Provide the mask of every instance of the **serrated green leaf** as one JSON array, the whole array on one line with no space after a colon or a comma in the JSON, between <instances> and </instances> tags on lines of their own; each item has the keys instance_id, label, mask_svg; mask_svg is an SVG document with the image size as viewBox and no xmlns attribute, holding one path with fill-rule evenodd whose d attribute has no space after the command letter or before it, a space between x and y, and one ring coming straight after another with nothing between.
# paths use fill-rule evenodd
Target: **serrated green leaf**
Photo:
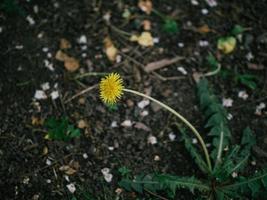
<instances>
[{"instance_id":1,"label":"serrated green leaf","mask_svg":"<svg viewBox=\"0 0 267 200\"><path fill-rule=\"evenodd\" d=\"M236 36L244 32L244 28L243 27L239 25L235 25L233 29L231 30L231 34L235 36Z\"/></svg>"}]
</instances>

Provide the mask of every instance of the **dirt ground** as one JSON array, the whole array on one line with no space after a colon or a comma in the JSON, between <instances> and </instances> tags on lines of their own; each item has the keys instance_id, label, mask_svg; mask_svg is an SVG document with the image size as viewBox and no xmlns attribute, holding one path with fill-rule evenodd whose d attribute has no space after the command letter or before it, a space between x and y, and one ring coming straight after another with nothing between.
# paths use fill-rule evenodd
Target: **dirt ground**
<instances>
[{"instance_id":1,"label":"dirt ground","mask_svg":"<svg viewBox=\"0 0 267 200\"><path fill-rule=\"evenodd\" d=\"M119 177L118 168L125 166L134 173L165 172L181 175L200 174L184 147L180 136L172 124L177 121L173 116L152 103L142 108L143 99L126 93L115 109L111 110L100 101L97 85L104 72L119 72L123 77L126 87L147 93L177 110L196 126L206 139L203 118L199 109L196 94L196 86L193 74L211 71L205 59L210 52L220 61L223 70L230 71L231 76L215 75L207 78L220 99L233 99L232 106L227 107L227 111L233 116L230 122L234 142L239 141L241 132L248 124L256 134L257 144L253 151L253 158L256 162L256 166L251 166L251 172L266 165L267 149L267 121L266 108L262 108L259 113L255 112L257 107L267 103L267 11L267 2L263 0L253 1L248 0L228 1L219 1L217 6L211 7L204 1L197 0L198 6L188 0L153 0L153 8L176 20L180 30L174 34L165 33L162 29L162 19L156 14L146 14L138 8L137 1L123 0L110 1L92 0L46 0L4 1L16 3L14 7L1 6L0 15L0 119L0 191L1 200L10 199L75 199L66 185L74 184L76 188L75 198L84 199L80 191L89 195L88 199L115 199ZM47 118L67 116L70 122L81 129L81 136L68 142L49 140L44 138L47 130L43 123ZM246 30L233 53L225 55L217 51L217 39L228 34L235 24L242 25ZM142 21L148 18L152 27L150 31L154 39L154 46L144 47L128 40L131 35L143 32ZM71 48L63 48L64 52L79 62L79 68L73 72L64 67L64 63L56 57L62 38L71 44ZM232 78L234 73L251 74L257 77L256 88L251 89ZM164 59L170 59L177 56L184 57L179 61L151 72L144 71L147 64ZM108 36L119 51L115 61L111 61L106 57L104 39ZM194 199L195 197L187 191L178 190L176 199ZM101 169L109 168L113 176L111 183L104 180ZM136 194L123 192L120 199L137 199ZM74 165L75 171L69 174L61 168L65 165ZM36 92L41 90L48 96L44 99L36 99ZM132 18L126 19L122 16L127 8L132 14ZM242 90L249 96L246 100L237 96ZM138 199L157 199L148 193ZM148 141L152 135L158 139L155 145ZM203 25L207 25L210 30L206 32L199 30ZM45 83L50 87L46 90L42 89ZM80 93L90 87L85 94ZM175 138L171 139L170 135L174 134ZM54 92L55 98L50 95ZM132 124L128 127L129 120Z\"/></svg>"}]
</instances>

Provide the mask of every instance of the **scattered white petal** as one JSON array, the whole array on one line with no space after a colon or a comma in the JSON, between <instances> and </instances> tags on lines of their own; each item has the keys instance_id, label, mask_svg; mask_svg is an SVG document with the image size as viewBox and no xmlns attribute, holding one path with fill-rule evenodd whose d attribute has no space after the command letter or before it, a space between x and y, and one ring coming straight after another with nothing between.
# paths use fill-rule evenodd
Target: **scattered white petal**
<instances>
[{"instance_id":1,"label":"scattered white petal","mask_svg":"<svg viewBox=\"0 0 267 200\"><path fill-rule=\"evenodd\" d=\"M131 120L126 120L122 122L121 125L121 126L126 127L131 127L133 124Z\"/></svg>"},{"instance_id":2,"label":"scattered white petal","mask_svg":"<svg viewBox=\"0 0 267 200\"><path fill-rule=\"evenodd\" d=\"M50 159L47 159L46 162L47 165L50 166L51 166L52 163Z\"/></svg>"},{"instance_id":3,"label":"scattered white petal","mask_svg":"<svg viewBox=\"0 0 267 200\"><path fill-rule=\"evenodd\" d=\"M56 2L53 4L54 8L59 8L59 4L60 3Z\"/></svg>"},{"instance_id":4,"label":"scattered white petal","mask_svg":"<svg viewBox=\"0 0 267 200\"><path fill-rule=\"evenodd\" d=\"M48 52L49 50L49 48L47 47L43 47L42 50L44 52Z\"/></svg>"},{"instance_id":5,"label":"scattered white petal","mask_svg":"<svg viewBox=\"0 0 267 200\"><path fill-rule=\"evenodd\" d=\"M82 45L81 48L82 51L86 51L88 49L87 45Z\"/></svg>"},{"instance_id":6,"label":"scattered white petal","mask_svg":"<svg viewBox=\"0 0 267 200\"><path fill-rule=\"evenodd\" d=\"M170 140L173 141L176 139L176 135L172 132L168 134Z\"/></svg>"},{"instance_id":7,"label":"scattered white petal","mask_svg":"<svg viewBox=\"0 0 267 200\"><path fill-rule=\"evenodd\" d=\"M180 42L178 43L178 47L183 48L184 47L184 43Z\"/></svg>"},{"instance_id":8,"label":"scattered white petal","mask_svg":"<svg viewBox=\"0 0 267 200\"><path fill-rule=\"evenodd\" d=\"M224 149L224 151L228 151L229 149L229 147L227 145Z\"/></svg>"},{"instance_id":9,"label":"scattered white petal","mask_svg":"<svg viewBox=\"0 0 267 200\"><path fill-rule=\"evenodd\" d=\"M110 12L107 12L103 17L103 18L108 24L110 22L111 14Z\"/></svg>"},{"instance_id":10,"label":"scattered white petal","mask_svg":"<svg viewBox=\"0 0 267 200\"><path fill-rule=\"evenodd\" d=\"M110 169L108 168L105 168L101 169L101 171L103 175L108 174L110 173Z\"/></svg>"},{"instance_id":11,"label":"scattered white petal","mask_svg":"<svg viewBox=\"0 0 267 200\"><path fill-rule=\"evenodd\" d=\"M147 115L150 113L146 110L143 111L139 114L143 117L147 116Z\"/></svg>"},{"instance_id":12,"label":"scattered white petal","mask_svg":"<svg viewBox=\"0 0 267 200\"><path fill-rule=\"evenodd\" d=\"M122 56L121 55L117 55L116 58L116 63L120 63L122 60Z\"/></svg>"},{"instance_id":13,"label":"scattered white petal","mask_svg":"<svg viewBox=\"0 0 267 200\"><path fill-rule=\"evenodd\" d=\"M88 57L87 56L87 53L82 53L81 57L82 56L84 58Z\"/></svg>"},{"instance_id":14,"label":"scattered white petal","mask_svg":"<svg viewBox=\"0 0 267 200\"><path fill-rule=\"evenodd\" d=\"M192 144L197 144L198 142L199 141L195 138L192 139Z\"/></svg>"},{"instance_id":15,"label":"scattered white petal","mask_svg":"<svg viewBox=\"0 0 267 200\"><path fill-rule=\"evenodd\" d=\"M88 158L88 154L86 153L84 153L83 156L84 159L87 159Z\"/></svg>"},{"instance_id":16,"label":"scattered white petal","mask_svg":"<svg viewBox=\"0 0 267 200\"><path fill-rule=\"evenodd\" d=\"M215 0L206 0L206 2L210 7L214 7L218 5L217 1Z\"/></svg>"},{"instance_id":17,"label":"scattered white petal","mask_svg":"<svg viewBox=\"0 0 267 200\"><path fill-rule=\"evenodd\" d=\"M203 15L207 15L209 13L208 9L205 9L205 8L201 10L201 12Z\"/></svg>"},{"instance_id":18,"label":"scattered white petal","mask_svg":"<svg viewBox=\"0 0 267 200\"><path fill-rule=\"evenodd\" d=\"M35 25L35 21L34 20L31 16L27 16L26 19L29 23L31 25Z\"/></svg>"},{"instance_id":19,"label":"scattered white petal","mask_svg":"<svg viewBox=\"0 0 267 200\"><path fill-rule=\"evenodd\" d=\"M248 96L247 92L245 91L239 91L238 93L238 97L244 100L247 100Z\"/></svg>"},{"instance_id":20,"label":"scattered white petal","mask_svg":"<svg viewBox=\"0 0 267 200\"><path fill-rule=\"evenodd\" d=\"M85 35L81 35L79 39L78 38L78 43L81 44L86 44L87 42L87 37Z\"/></svg>"},{"instance_id":21,"label":"scattered white petal","mask_svg":"<svg viewBox=\"0 0 267 200\"><path fill-rule=\"evenodd\" d=\"M49 61L45 59L44 62L45 67L49 69L50 71L54 71L54 69L53 64L49 62Z\"/></svg>"},{"instance_id":22,"label":"scattered white petal","mask_svg":"<svg viewBox=\"0 0 267 200\"><path fill-rule=\"evenodd\" d=\"M34 98L38 100L43 99L47 99L47 96L43 90L36 90L34 97Z\"/></svg>"},{"instance_id":23,"label":"scattered white petal","mask_svg":"<svg viewBox=\"0 0 267 200\"><path fill-rule=\"evenodd\" d=\"M227 118L228 120L232 120L233 119L233 115L229 113L228 112Z\"/></svg>"},{"instance_id":24,"label":"scattered white petal","mask_svg":"<svg viewBox=\"0 0 267 200\"><path fill-rule=\"evenodd\" d=\"M76 188L74 184L72 183L71 183L67 185L66 186L71 193L73 194L76 190Z\"/></svg>"},{"instance_id":25,"label":"scattered white petal","mask_svg":"<svg viewBox=\"0 0 267 200\"><path fill-rule=\"evenodd\" d=\"M224 107L232 107L233 103L233 100L230 98L223 98L222 102L223 101L222 103Z\"/></svg>"},{"instance_id":26,"label":"scattered white petal","mask_svg":"<svg viewBox=\"0 0 267 200\"><path fill-rule=\"evenodd\" d=\"M199 43L200 48L201 47L205 47L209 45L209 42L205 40L200 40Z\"/></svg>"},{"instance_id":27,"label":"scattered white petal","mask_svg":"<svg viewBox=\"0 0 267 200\"><path fill-rule=\"evenodd\" d=\"M20 50L24 48L24 46L22 45L17 45L14 47L18 50Z\"/></svg>"},{"instance_id":28,"label":"scattered white petal","mask_svg":"<svg viewBox=\"0 0 267 200\"><path fill-rule=\"evenodd\" d=\"M58 83L55 83L54 86L55 89L59 88L58 87Z\"/></svg>"},{"instance_id":29,"label":"scattered white petal","mask_svg":"<svg viewBox=\"0 0 267 200\"><path fill-rule=\"evenodd\" d=\"M108 148L111 152L112 151L115 149L113 146L109 146Z\"/></svg>"},{"instance_id":30,"label":"scattered white petal","mask_svg":"<svg viewBox=\"0 0 267 200\"><path fill-rule=\"evenodd\" d=\"M211 143L206 143L206 147L208 148L211 147Z\"/></svg>"},{"instance_id":31,"label":"scattered white petal","mask_svg":"<svg viewBox=\"0 0 267 200\"><path fill-rule=\"evenodd\" d=\"M160 38L157 37L153 38L153 42L156 44L157 43L159 43L159 39Z\"/></svg>"},{"instance_id":32,"label":"scattered white petal","mask_svg":"<svg viewBox=\"0 0 267 200\"><path fill-rule=\"evenodd\" d=\"M256 165L256 161L251 161L251 165L255 166Z\"/></svg>"},{"instance_id":33,"label":"scattered white petal","mask_svg":"<svg viewBox=\"0 0 267 200\"><path fill-rule=\"evenodd\" d=\"M160 161L160 158L157 154L156 156L155 154L154 161Z\"/></svg>"},{"instance_id":34,"label":"scattered white petal","mask_svg":"<svg viewBox=\"0 0 267 200\"><path fill-rule=\"evenodd\" d=\"M69 177L68 175L64 175L65 180L68 182L70 182Z\"/></svg>"},{"instance_id":35,"label":"scattered white petal","mask_svg":"<svg viewBox=\"0 0 267 200\"><path fill-rule=\"evenodd\" d=\"M111 174L108 174L104 175L104 177L105 181L109 183L110 182L112 181L113 175Z\"/></svg>"},{"instance_id":36,"label":"scattered white petal","mask_svg":"<svg viewBox=\"0 0 267 200\"><path fill-rule=\"evenodd\" d=\"M42 32L40 32L37 36L37 38L41 39L43 37L44 33Z\"/></svg>"},{"instance_id":37,"label":"scattered white petal","mask_svg":"<svg viewBox=\"0 0 267 200\"><path fill-rule=\"evenodd\" d=\"M138 103L138 107L142 109L143 109L150 104L150 101L146 99L143 100Z\"/></svg>"},{"instance_id":38,"label":"scattered white petal","mask_svg":"<svg viewBox=\"0 0 267 200\"><path fill-rule=\"evenodd\" d=\"M262 115L262 110L266 108L266 104L262 102L260 104L256 106L256 109L255 114L258 115Z\"/></svg>"},{"instance_id":39,"label":"scattered white petal","mask_svg":"<svg viewBox=\"0 0 267 200\"><path fill-rule=\"evenodd\" d=\"M252 53L253 52L250 52L246 54L246 59L249 61L251 61L254 57Z\"/></svg>"},{"instance_id":40,"label":"scattered white petal","mask_svg":"<svg viewBox=\"0 0 267 200\"><path fill-rule=\"evenodd\" d=\"M58 98L59 96L59 92L58 91L54 91L50 94L52 99L54 100Z\"/></svg>"},{"instance_id":41,"label":"scattered white petal","mask_svg":"<svg viewBox=\"0 0 267 200\"><path fill-rule=\"evenodd\" d=\"M118 127L117 121L112 121L111 126L113 128Z\"/></svg>"},{"instance_id":42,"label":"scattered white petal","mask_svg":"<svg viewBox=\"0 0 267 200\"><path fill-rule=\"evenodd\" d=\"M200 4L199 3L197 0L191 0L191 4L196 6Z\"/></svg>"},{"instance_id":43,"label":"scattered white petal","mask_svg":"<svg viewBox=\"0 0 267 200\"><path fill-rule=\"evenodd\" d=\"M233 172L232 175L233 178L236 178L238 176L237 172Z\"/></svg>"},{"instance_id":44,"label":"scattered white petal","mask_svg":"<svg viewBox=\"0 0 267 200\"><path fill-rule=\"evenodd\" d=\"M23 180L23 184L28 185L30 180L30 178L29 177L25 177Z\"/></svg>"},{"instance_id":45,"label":"scattered white petal","mask_svg":"<svg viewBox=\"0 0 267 200\"><path fill-rule=\"evenodd\" d=\"M46 182L46 183L50 184L52 182L51 179L47 179Z\"/></svg>"},{"instance_id":46,"label":"scattered white petal","mask_svg":"<svg viewBox=\"0 0 267 200\"><path fill-rule=\"evenodd\" d=\"M49 90L50 88L49 82L44 82L46 83L41 84L41 87L43 91Z\"/></svg>"},{"instance_id":47,"label":"scattered white petal","mask_svg":"<svg viewBox=\"0 0 267 200\"><path fill-rule=\"evenodd\" d=\"M48 58L52 58L52 54L49 52L48 51L47 56Z\"/></svg>"},{"instance_id":48,"label":"scattered white petal","mask_svg":"<svg viewBox=\"0 0 267 200\"><path fill-rule=\"evenodd\" d=\"M38 14L37 13L39 12L39 8L38 5L34 5L33 8L34 13Z\"/></svg>"},{"instance_id":49,"label":"scattered white petal","mask_svg":"<svg viewBox=\"0 0 267 200\"><path fill-rule=\"evenodd\" d=\"M179 67L176 69L184 75L187 75L187 71L183 68L185 67Z\"/></svg>"},{"instance_id":50,"label":"scattered white petal","mask_svg":"<svg viewBox=\"0 0 267 200\"><path fill-rule=\"evenodd\" d=\"M147 138L147 143L150 144L155 145L153 144L157 144L157 138L155 136L151 135Z\"/></svg>"}]
</instances>

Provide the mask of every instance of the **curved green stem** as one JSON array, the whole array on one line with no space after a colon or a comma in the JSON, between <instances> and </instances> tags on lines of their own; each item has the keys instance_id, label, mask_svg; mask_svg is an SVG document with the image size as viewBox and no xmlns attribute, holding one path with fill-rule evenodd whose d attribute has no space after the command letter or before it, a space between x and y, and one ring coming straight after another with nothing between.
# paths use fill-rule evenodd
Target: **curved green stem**
<instances>
[{"instance_id":1,"label":"curved green stem","mask_svg":"<svg viewBox=\"0 0 267 200\"><path fill-rule=\"evenodd\" d=\"M211 163L208 151L203 140L203 139L200 134L190 122L177 112L173 109L165 104L149 96L131 89L123 89L123 91L127 92L140 96L144 97L156 103L170 112L176 116L184 123L190 128L199 141L204 152L207 164L210 171L212 170Z\"/></svg>"}]
</instances>

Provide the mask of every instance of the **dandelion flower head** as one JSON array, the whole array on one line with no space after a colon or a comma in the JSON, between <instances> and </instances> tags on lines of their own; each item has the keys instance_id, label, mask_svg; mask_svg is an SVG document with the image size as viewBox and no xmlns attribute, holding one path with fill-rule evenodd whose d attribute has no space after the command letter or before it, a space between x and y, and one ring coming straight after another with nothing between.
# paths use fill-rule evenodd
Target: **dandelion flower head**
<instances>
[{"instance_id":1,"label":"dandelion flower head","mask_svg":"<svg viewBox=\"0 0 267 200\"><path fill-rule=\"evenodd\" d=\"M121 97L123 93L123 81L121 77L118 73L112 73L108 75L101 79L100 86L100 97L102 101L106 104L114 105Z\"/></svg>"}]
</instances>

